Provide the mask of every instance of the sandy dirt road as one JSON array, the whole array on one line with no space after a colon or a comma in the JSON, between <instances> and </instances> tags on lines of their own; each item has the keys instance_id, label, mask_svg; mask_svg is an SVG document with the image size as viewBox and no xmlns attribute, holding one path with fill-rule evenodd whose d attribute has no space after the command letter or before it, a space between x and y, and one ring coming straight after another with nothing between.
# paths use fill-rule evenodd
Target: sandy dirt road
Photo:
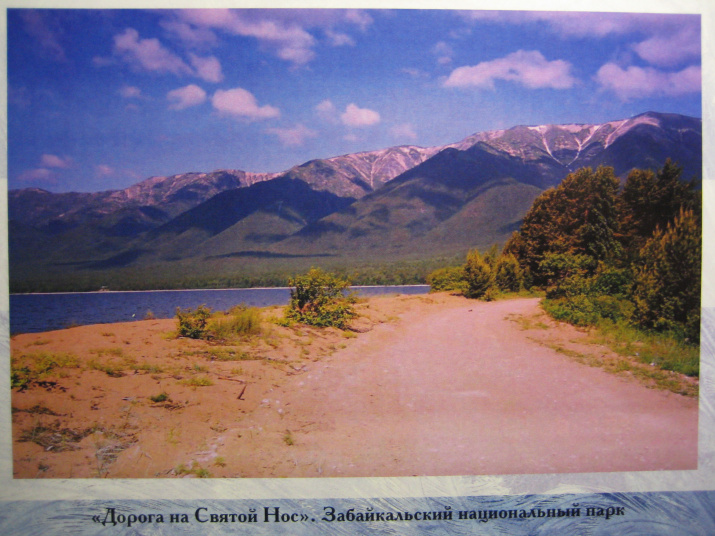
<instances>
[{"instance_id":1,"label":"sandy dirt road","mask_svg":"<svg viewBox=\"0 0 715 536\"><path fill-rule=\"evenodd\" d=\"M352 346L311 367L310 371L272 392L252 417L253 427L284 429L292 442L283 461L276 462L275 452L254 450L249 454L253 468L246 476L377 476L505 474L693 469L697 467L697 400L645 387L635 381L580 364L530 339L530 333L513 320L515 315L538 315L538 300L526 299L486 303L454 300L421 312L407 312L399 324L379 326ZM574 333L571 327L563 327L562 338Z\"/></svg>"},{"instance_id":2,"label":"sandy dirt road","mask_svg":"<svg viewBox=\"0 0 715 536\"><path fill-rule=\"evenodd\" d=\"M166 336L176 323L169 319L91 326L13 337L13 353L72 353L82 366L66 370L52 381L12 390L14 475L18 478L147 478L207 476L237 478L307 477L432 476L695 469L697 465L698 399L649 388L626 374L616 375L577 362L552 348L571 345L598 358L609 350L585 342L585 333L546 318L535 299L516 299L486 303L443 294L424 296L377 298L361 304L360 335L300 326L271 328L248 349L257 354L251 361L224 361L211 358L212 343ZM127 362L122 374L110 375L91 363ZM184 382L197 376L210 380L207 386L195 387ZM167 392L169 401L155 404L151 396Z\"/></svg>"}]
</instances>

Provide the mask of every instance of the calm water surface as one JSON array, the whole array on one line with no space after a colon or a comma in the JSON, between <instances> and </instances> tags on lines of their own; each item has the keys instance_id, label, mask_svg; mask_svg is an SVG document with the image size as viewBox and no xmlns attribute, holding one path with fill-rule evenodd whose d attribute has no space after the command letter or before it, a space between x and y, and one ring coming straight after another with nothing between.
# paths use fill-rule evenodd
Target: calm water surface
<instances>
[{"instance_id":1,"label":"calm water surface","mask_svg":"<svg viewBox=\"0 0 715 536\"><path fill-rule=\"evenodd\" d=\"M170 318L175 315L177 307L194 308L204 304L215 310L227 310L238 304L261 307L287 304L290 296L289 288L268 288L260 289L185 290L175 291L117 292L30 294L10 295L10 328L12 334L46 331L65 328L72 325L81 325L120 322L144 319L150 311L156 318ZM429 285L353 287L362 297L388 294L423 294L429 291Z\"/></svg>"}]
</instances>

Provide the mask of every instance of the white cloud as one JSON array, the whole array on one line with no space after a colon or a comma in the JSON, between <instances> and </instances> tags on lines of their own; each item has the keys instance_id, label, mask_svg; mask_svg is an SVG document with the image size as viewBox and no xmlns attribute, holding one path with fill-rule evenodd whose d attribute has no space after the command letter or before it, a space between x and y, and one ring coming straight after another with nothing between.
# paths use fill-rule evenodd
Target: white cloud
<instances>
[{"instance_id":1,"label":"white cloud","mask_svg":"<svg viewBox=\"0 0 715 536\"><path fill-rule=\"evenodd\" d=\"M39 45L43 53L55 60L60 61L66 61L66 56L64 48L60 41L59 30L51 27L52 19L44 16L44 14L36 10L22 10L20 16L24 25L24 29Z\"/></svg>"},{"instance_id":2,"label":"white cloud","mask_svg":"<svg viewBox=\"0 0 715 536\"><path fill-rule=\"evenodd\" d=\"M71 158L67 157L63 158L52 154L42 154L40 164L44 168L58 168L65 169L71 167L73 162Z\"/></svg>"},{"instance_id":3,"label":"white cloud","mask_svg":"<svg viewBox=\"0 0 715 536\"><path fill-rule=\"evenodd\" d=\"M336 112L336 108L334 104L328 99L322 101L317 105L315 106L315 110L320 114L328 114L332 115Z\"/></svg>"},{"instance_id":4,"label":"white cloud","mask_svg":"<svg viewBox=\"0 0 715 536\"><path fill-rule=\"evenodd\" d=\"M159 23L168 33L176 37L189 47L197 47L212 46L218 43L218 38L212 30L204 27L195 27L186 22L179 20L164 20Z\"/></svg>"},{"instance_id":5,"label":"white cloud","mask_svg":"<svg viewBox=\"0 0 715 536\"><path fill-rule=\"evenodd\" d=\"M253 94L242 88L236 88L227 90L217 90L212 99L212 104L215 109L221 113L239 118L251 120L267 119L281 116L279 109L269 105L259 106L256 99Z\"/></svg>"},{"instance_id":6,"label":"white cloud","mask_svg":"<svg viewBox=\"0 0 715 536\"><path fill-rule=\"evenodd\" d=\"M336 47L341 46L355 46L355 42L353 38L346 34L345 33L337 32L331 29L327 29L325 33L331 45Z\"/></svg>"},{"instance_id":7,"label":"white cloud","mask_svg":"<svg viewBox=\"0 0 715 536\"><path fill-rule=\"evenodd\" d=\"M184 74L192 74L192 70L183 60L161 45L158 39L141 39L138 32L132 28L127 28L123 33L114 36L114 52L124 61L135 68L151 72L166 72L179 75Z\"/></svg>"},{"instance_id":8,"label":"white cloud","mask_svg":"<svg viewBox=\"0 0 715 536\"><path fill-rule=\"evenodd\" d=\"M142 98L142 93L139 87L132 86L123 86L119 91L120 96L126 99L138 98Z\"/></svg>"},{"instance_id":9,"label":"white cloud","mask_svg":"<svg viewBox=\"0 0 715 536\"><path fill-rule=\"evenodd\" d=\"M96 56L92 58L92 63L97 67L104 67L112 65L116 62L113 58L107 57Z\"/></svg>"},{"instance_id":10,"label":"white cloud","mask_svg":"<svg viewBox=\"0 0 715 536\"><path fill-rule=\"evenodd\" d=\"M270 10L244 10L240 11L225 9L191 9L174 12L184 24L189 25L189 29L220 30L230 34L256 38L264 45L274 50L280 58L298 65L303 65L313 59L314 55L312 48L315 43L314 37L297 24L270 17Z\"/></svg>"},{"instance_id":11,"label":"white cloud","mask_svg":"<svg viewBox=\"0 0 715 536\"><path fill-rule=\"evenodd\" d=\"M116 173L115 169L108 165L104 164L99 165L95 166L95 171L98 176L102 177L106 177L114 175Z\"/></svg>"},{"instance_id":12,"label":"white cloud","mask_svg":"<svg viewBox=\"0 0 715 536\"><path fill-rule=\"evenodd\" d=\"M661 26L665 23L663 15L642 13L593 12L563 11L556 12L540 11L475 11L460 11L459 13L465 20L512 24L525 24L536 23L547 26L553 32L565 37L574 36L592 36L601 37L611 34L623 34L635 31Z\"/></svg>"},{"instance_id":13,"label":"white cloud","mask_svg":"<svg viewBox=\"0 0 715 536\"><path fill-rule=\"evenodd\" d=\"M328 99L324 100L314 107L314 109L318 116L321 120L332 124L336 124L340 122L337 109L331 100Z\"/></svg>"},{"instance_id":14,"label":"white cloud","mask_svg":"<svg viewBox=\"0 0 715 536\"><path fill-rule=\"evenodd\" d=\"M314 138L318 135L316 132L306 127L302 124L299 124L292 128L274 128L266 129L266 132L277 136L284 146L302 146L306 140L310 138Z\"/></svg>"},{"instance_id":15,"label":"white cloud","mask_svg":"<svg viewBox=\"0 0 715 536\"><path fill-rule=\"evenodd\" d=\"M390 129L390 133L394 139L403 139L416 140L418 136L415 131L413 125L406 123L407 124L396 125Z\"/></svg>"},{"instance_id":16,"label":"white cloud","mask_svg":"<svg viewBox=\"0 0 715 536\"><path fill-rule=\"evenodd\" d=\"M193 84L192 84L167 92L167 99L170 103L169 108L175 110L181 110L201 104L205 101L207 96L205 91L201 88Z\"/></svg>"},{"instance_id":17,"label":"white cloud","mask_svg":"<svg viewBox=\"0 0 715 536\"><path fill-rule=\"evenodd\" d=\"M307 64L315 58L314 48L317 42L310 30L321 29L331 46L355 45L354 39L343 30L346 25L364 31L374 22L372 18L367 12L360 10L326 9L190 9L167 12L167 20L161 23L162 27L190 47L211 46L217 44L217 32L254 38L261 44L261 48L298 67Z\"/></svg>"},{"instance_id":18,"label":"white cloud","mask_svg":"<svg viewBox=\"0 0 715 536\"><path fill-rule=\"evenodd\" d=\"M440 65L451 64L454 52L451 46L444 41L440 41L433 47L432 52L437 56L437 60Z\"/></svg>"},{"instance_id":19,"label":"white cloud","mask_svg":"<svg viewBox=\"0 0 715 536\"><path fill-rule=\"evenodd\" d=\"M345 14L345 20L354 24L358 26L360 30L365 31L373 22L372 17L366 12L362 10L354 9L348 9Z\"/></svg>"},{"instance_id":20,"label":"white cloud","mask_svg":"<svg viewBox=\"0 0 715 536\"><path fill-rule=\"evenodd\" d=\"M346 108L345 112L340 117L343 124L353 127L359 127L370 126L379 123L381 119L378 112L365 108L360 108L351 102Z\"/></svg>"},{"instance_id":21,"label":"white cloud","mask_svg":"<svg viewBox=\"0 0 715 536\"><path fill-rule=\"evenodd\" d=\"M422 78L426 79L431 76L426 72L416 68L403 68L399 71L408 75L414 79L418 79Z\"/></svg>"},{"instance_id":22,"label":"white cloud","mask_svg":"<svg viewBox=\"0 0 715 536\"><path fill-rule=\"evenodd\" d=\"M700 15L681 14L633 13L602 12L598 13L579 12L497 11L464 11L459 14L466 20L508 24L540 24L563 38L604 37L610 35L622 35L633 34L633 48L641 58L655 65L669 66L688 59L699 58L701 53L700 26Z\"/></svg>"},{"instance_id":23,"label":"white cloud","mask_svg":"<svg viewBox=\"0 0 715 536\"><path fill-rule=\"evenodd\" d=\"M36 168L22 172L18 177L18 181L28 183L34 183L57 184L57 176L53 171L46 168Z\"/></svg>"},{"instance_id":24,"label":"white cloud","mask_svg":"<svg viewBox=\"0 0 715 536\"><path fill-rule=\"evenodd\" d=\"M631 66L624 69L613 63L609 63L602 66L596 75L595 79L604 90L612 91L623 101L656 95L675 96L693 93L701 92L701 68L692 65L678 72L666 72L649 67L645 68Z\"/></svg>"},{"instance_id":25,"label":"white cloud","mask_svg":"<svg viewBox=\"0 0 715 536\"><path fill-rule=\"evenodd\" d=\"M699 58L701 50L701 39L699 26L691 25L685 25L676 31L654 36L635 45L634 49L641 58L652 64L662 66L672 66L684 60Z\"/></svg>"},{"instance_id":26,"label":"white cloud","mask_svg":"<svg viewBox=\"0 0 715 536\"><path fill-rule=\"evenodd\" d=\"M444 83L444 87L473 87L493 89L495 80L502 80L515 82L532 89L541 88L568 89L578 82L570 74L571 64L562 60L547 61L539 51L528 51L520 50L504 57L490 61L486 61L474 66L465 66L455 69Z\"/></svg>"},{"instance_id":27,"label":"white cloud","mask_svg":"<svg viewBox=\"0 0 715 536\"><path fill-rule=\"evenodd\" d=\"M217 83L223 81L224 78L221 65L218 59L214 56L200 57L194 54L189 55L191 63L195 70L198 77L208 82Z\"/></svg>"}]
</instances>

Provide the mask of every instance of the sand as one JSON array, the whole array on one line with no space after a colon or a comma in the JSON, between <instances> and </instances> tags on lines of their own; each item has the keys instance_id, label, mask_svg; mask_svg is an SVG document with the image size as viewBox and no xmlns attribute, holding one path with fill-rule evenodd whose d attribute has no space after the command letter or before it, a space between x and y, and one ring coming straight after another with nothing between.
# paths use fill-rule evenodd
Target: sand
<instances>
[{"instance_id":1,"label":"sand","mask_svg":"<svg viewBox=\"0 0 715 536\"><path fill-rule=\"evenodd\" d=\"M565 356L564 347L602 361L614 357L606 348L588 343L586 333L546 318L534 298L484 303L442 293L426 296L373 297L359 305L361 316L348 331L277 325L269 320L282 315L278 308L263 310L264 332L232 347L174 337L176 322L171 319L76 327L60 331L13 336L11 343L13 357L68 354L75 358L74 366L52 370L46 377L12 393L14 477L19 478L315 477L428 476L696 469L698 399L652 388L626 371L616 375Z\"/></svg>"}]
</instances>

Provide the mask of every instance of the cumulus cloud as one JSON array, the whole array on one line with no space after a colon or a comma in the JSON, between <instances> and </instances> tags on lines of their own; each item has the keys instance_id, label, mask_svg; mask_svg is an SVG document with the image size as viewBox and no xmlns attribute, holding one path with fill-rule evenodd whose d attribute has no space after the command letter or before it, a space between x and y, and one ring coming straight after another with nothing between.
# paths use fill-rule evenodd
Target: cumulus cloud
<instances>
[{"instance_id":1,"label":"cumulus cloud","mask_svg":"<svg viewBox=\"0 0 715 536\"><path fill-rule=\"evenodd\" d=\"M682 61L699 58L701 50L701 39L699 26L690 24L683 27L674 32L654 36L635 45L634 49L641 58L652 64L660 66L670 66L675 65Z\"/></svg>"},{"instance_id":2,"label":"cumulus cloud","mask_svg":"<svg viewBox=\"0 0 715 536\"><path fill-rule=\"evenodd\" d=\"M634 66L630 66L624 69L613 63L608 63L601 67L595 77L602 89L614 92L621 100L625 101L641 97L658 96L677 96L701 91L701 68L692 65L678 72L667 72L658 70L651 67L643 68Z\"/></svg>"},{"instance_id":3,"label":"cumulus cloud","mask_svg":"<svg viewBox=\"0 0 715 536\"><path fill-rule=\"evenodd\" d=\"M300 146L304 144L307 139L316 137L317 133L301 124L299 124L292 128L272 128L266 129L266 132L277 136L284 146Z\"/></svg>"},{"instance_id":4,"label":"cumulus cloud","mask_svg":"<svg viewBox=\"0 0 715 536\"><path fill-rule=\"evenodd\" d=\"M370 126L379 123L381 119L378 112L365 108L360 108L352 102L346 108L345 112L340 116L341 120L346 126L357 127L361 127Z\"/></svg>"},{"instance_id":5,"label":"cumulus cloud","mask_svg":"<svg viewBox=\"0 0 715 536\"><path fill-rule=\"evenodd\" d=\"M539 51L528 51L520 50L503 58L482 62L474 66L465 66L455 69L444 83L444 87L475 87L489 89L494 89L494 80L503 80L518 83L528 88L534 89L539 88L567 89L573 87L577 81L570 73L572 64L562 60L547 61Z\"/></svg>"},{"instance_id":6,"label":"cumulus cloud","mask_svg":"<svg viewBox=\"0 0 715 536\"><path fill-rule=\"evenodd\" d=\"M71 158L67 157L61 157L51 154L42 154L40 164L44 168L58 168L65 169L71 167L73 162Z\"/></svg>"},{"instance_id":7,"label":"cumulus cloud","mask_svg":"<svg viewBox=\"0 0 715 536\"><path fill-rule=\"evenodd\" d=\"M216 91L212 98L212 104L215 109L222 114L249 120L259 120L280 117L280 110L270 105L259 106L256 99L253 94L242 88L235 88L233 89Z\"/></svg>"},{"instance_id":8,"label":"cumulus cloud","mask_svg":"<svg viewBox=\"0 0 715 536\"><path fill-rule=\"evenodd\" d=\"M205 101L207 96L205 91L201 88L193 84L192 84L167 92L167 99L170 103L169 108L173 110L181 110L201 104Z\"/></svg>"},{"instance_id":9,"label":"cumulus cloud","mask_svg":"<svg viewBox=\"0 0 715 536\"><path fill-rule=\"evenodd\" d=\"M390 129L390 133L394 139L404 139L415 140L417 139L417 135L412 124L406 123L407 124L396 125Z\"/></svg>"},{"instance_id":10,"label":"cumulus cloud","mask_svg":"<svg viewBox=\"0 0 715 536\"><path fill-rule=\"evenodd\" d=\"M128 28L122 33L114 36L114 53L125 62L137 69L151 72L170 73L179 75L184 74L192 74L191 68L179 57L167 49L156 39L141 39L138 32L132 28Z\"/></svg>"},{"instance_id":11,"label":"cumulus cloud","mask_svg":"<svg viewBox=\"0 0 715 536\"><path fill-rule=\"evenodd\" d=\"M214 56L204 57L200 57L194 54L189 55L191 64L194 68L197 76L206 81L216 83L221 82L224 78L221 65L218 59Z\"/></svg>"}]
</instances>

